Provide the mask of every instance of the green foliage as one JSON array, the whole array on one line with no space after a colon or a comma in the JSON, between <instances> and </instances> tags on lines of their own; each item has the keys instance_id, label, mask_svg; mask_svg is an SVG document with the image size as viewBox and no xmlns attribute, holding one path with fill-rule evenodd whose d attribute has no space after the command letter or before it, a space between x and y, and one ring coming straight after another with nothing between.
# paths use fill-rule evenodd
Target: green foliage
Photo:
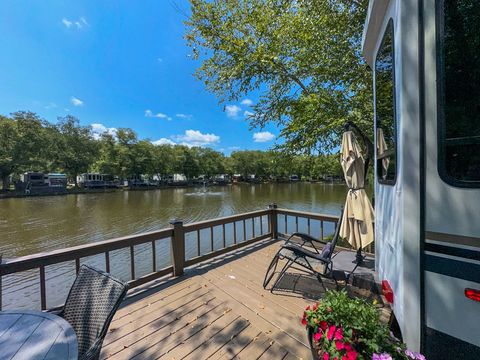
<instances>
[{"instance_id":1,"label":"green foliage","mask_svg":"<svg viewBox=\"0 0 480 360\"><path fill-rule=\"evenodd\" d=\"M195 75L205 83L207 89L217 95L222 102L236 100L253 91L260 92L260 100L253 108L254 114L248 117L252 127L262 127L270 121L279 126L285 142L281 147L297 153L317 151L330 152L339 145L343 124L348 120L353 120L370 135L373 127L372 81L370 73L362 58L360 48L364 21L368 4L368 0L308 0L290 1L268 0L227 0L221 1L191 0L191 16L186 22L188 30L185 36L187 43L193 50L194 58L202 61Z\"/></svg>"},{"instance_id":2,"label":"green foliage","mask_svg":"<svg viewBox=\"0 0 480 360\"><path fill-rule=\"evenodd\" d=\"M80 127L79 120L69 115L63 118L59 118L56 127L58 131L56 144L58 147L55 157L58 161L59 167L63 169L67 175L74 179L75 183L77 175L87 171L93 162L97 152L97 144L94 140L90 128L81 126Z\"/></svg>"},{"instance_id":3,"label":"green foliage","mask_svg":"<svg viewBox=\"0 0 480 360\"><path fill-rule=\"evenodd\" d=\"M86 172L98 172L117 176L123 179L140 178L141 176L162 178L173 173L183 173L190 179L202 175L211 178L218 174L239 174L246 176L253 174L263 179L276 178L282 179L294 174L306 179L317 179L323 176L341 174L338 155L321 155L315 156L299 155L278 151L237 151L228 157L221 153L210 148L188 147L180 145L155 145L147 139L140 141L133 130L125 128L118 129L115 135L106 133L94 136L90 127L81 125L78 119L72 116L59 118L57 124L53 125L39 118L34 112L16 112L10 117L0 117L0 177L5 187L8 187L8 177L13 174L17 176L26 171L65 172L71 180L76 180L77 175Z\"/></svg>"},{"instance_id":4,"label":"green foliage","mask_svg":"<svg viewBox=\"0 0 480 360\"><path fill-rule=\"evenodd\" d=\"M406 346L391 336L386 325L381 322L378 310L374 304L358 298L350 298L345 290L342 291L327 291L321 301L311 307L307 307L303 316L302 323L312 330L314 342L318 345L320 352L327 352L332 359L338 356L339 360L344 355L346 359L354 358L360 360L380 359L379 354L388 354L393 359L411 359L405 350Z\"/></svg>"}]
</instances>

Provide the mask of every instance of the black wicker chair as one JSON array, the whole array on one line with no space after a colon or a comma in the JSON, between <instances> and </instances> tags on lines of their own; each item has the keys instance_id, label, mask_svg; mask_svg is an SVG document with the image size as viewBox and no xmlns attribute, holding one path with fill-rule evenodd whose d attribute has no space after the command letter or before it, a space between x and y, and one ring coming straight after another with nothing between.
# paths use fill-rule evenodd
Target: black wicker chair
<instances>
[{"instance_id":1,"label":"black wicker chair","mask_svg":"<svg viewBox=\"0 0 480 360\"><path fill-rule=\"evenodd\" d=\"M266 288L276 273L277 266L280 260L286 261L269 291L273 292L286 273L288 269L292 267L312 275L316 276L320 283L323 285L322 277L334 280L338 288L337 280L333 273L333 259L335 255L334 251L339 238L339 231L343 216L343 208L332 240L327 242L316 239L307 234L297 232L291 235L282 246L271 261L264 278L263 287ZM294 238L299 238L300 241L293 241ZM317 247L319 244L323 244L322 248Z\"/></svg>"},{"instance_id":2,"label":"black wicker chair","mask_svg":"<svg viewBox=\"0 0 480 360\"><path fill-rule=\"evenodd\" d=\"M120 281L109 274L86 265L82 265L68 295L67 299L63 308L58 314L70 323L75 331L78 342L78 360L95 360L99 358L100 353L103 341L113 317L120 305L126 294L128 289L128 285Z\"/></svg>"}]
</instances>

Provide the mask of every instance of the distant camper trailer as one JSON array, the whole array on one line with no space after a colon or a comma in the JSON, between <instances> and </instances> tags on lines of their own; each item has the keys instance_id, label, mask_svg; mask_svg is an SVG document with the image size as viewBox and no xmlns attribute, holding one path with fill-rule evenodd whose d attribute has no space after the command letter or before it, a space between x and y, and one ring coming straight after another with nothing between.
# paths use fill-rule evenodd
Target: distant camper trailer
<instances>
[{"instance_id":1,"label":"distant camper trailer","mask_svg":"<svg viewBox=\"0 0 480 360\"><path fill-rule=\"evenodd\" d=\"M20 176L20 181L16 183L16 190L24 192L27 195L35 195L53 193L66 192L67 176L63 174L49 174L45 175L44 173L36 172L26 172Z\"/></svg>"},{"instance_id":2,"label":"distant camper trailer","mask_svg":"<svg viewBox=\"0 0 480 360\"><path fill-rule=\"evenodd\" d=\"M188 182L186 176L183 174L173 174L168 177L167 184L171 186L180 186L187 185Z\"/></svg>"},{"instance_id":3,"label":"distant camper trailer","mask_svg":"<svg viewBox=\"0 0 480 360\"><path fill-rule=\"evenodd\" d=\"M38 172L26 172L20 176L21 182L24 183L26 187L38 187L45 186L45 177L44 173Z\"/></svg>"},{"instance_id":4,"label":"distant camper trailer","mask_svg":"<svg viewBox=\"0 0 480 360\"><path fill-rule=\"evenodd\" d=\"M219 174L214 177L214 183L220 185L225 185L229 183L230 183L230 179L229 175L223 174Z\"/></svg>"},{"instance_id":5,"label":"distant camper trailer","mask_svg":"<svg viewBox=\"0 0 480 360\"><path fill-rule=\"evenodd\" d=\"M87 188L98 188L113 187L117 187L118 183L113 176L108 174L90 173L84 173L77 176L77 182L80 187Z\"/></svg>"},{"instance_id":6,"label":"distant camper trailer","mask_svg":"<svg viewBox=\"0 0 480 360\"><path fill-rule=\"evenodd\" d=\"M299 176L297 175L291 175L289 179L291 183L292 182L296 182L300 180Z\"/></svg>"},{"instance_id":7,"label":"distant camper trailer","mask_svg":"<svg viewBox=\"0 0 480 360\"><path fill-rule=\"evenodd\" d=\"M232 177L232 182L235 183L236 183L242 180L242 175L240 174L234 174Z\"/></svg>"},{"instance_id":8,"label":"distant camper trailer","mask_svg":"<svg viewBox=\"0 0 480 360\"><path fill-rule=\"evenodd\" d=\"M45 174L44 181L49 187L60 188L66 188L67 184L67 177L65 174L57 173L50 173L46 175Z\"/></svg>"}]
</instances>

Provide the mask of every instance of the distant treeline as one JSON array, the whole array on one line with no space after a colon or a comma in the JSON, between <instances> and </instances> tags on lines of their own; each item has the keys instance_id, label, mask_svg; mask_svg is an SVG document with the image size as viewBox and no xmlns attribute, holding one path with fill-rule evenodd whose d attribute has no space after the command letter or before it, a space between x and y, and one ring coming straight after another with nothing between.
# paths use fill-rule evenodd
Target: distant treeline
<instances>
[{"instance_id":1,"label":"distant treeline","mask_svg":"<svg viewBox=\"0 0 480 360\"><path fill-rule=\"evenodd\" d=\"M270 178L287 177L294 174L304 178L312 178L317 179L327 175L342 176L338 155L320 155L316 156L292 155L274 151L235 151L229 156L209 148L178 145L154 145L149 139L139 140L133 130L126 128L119 128L115 134L104 133L100 135L93 132L91 126L81 126L78 119L72 116L60 117L55 125L41 119L36 113L20 111L12 114L10 117L0 116L0 178L4 187L8 186L11 175L15 180L24 172L33 171L65 173L71 180L76 181L77 175L87 172L96 172L114 175L122 179L130 179L141 175L161 177L176 173L182 173L189 179L202 175L209 177L219 174L236 174L247 175L254 174L259 177Z\"/></svg>"}]
</instances>

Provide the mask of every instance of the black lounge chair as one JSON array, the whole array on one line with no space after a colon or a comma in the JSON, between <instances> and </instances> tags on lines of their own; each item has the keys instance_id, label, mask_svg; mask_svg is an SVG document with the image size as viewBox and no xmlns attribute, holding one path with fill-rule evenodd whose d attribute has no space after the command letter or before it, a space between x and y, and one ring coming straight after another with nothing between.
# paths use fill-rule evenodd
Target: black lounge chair
<instances>
[{"instance_id":1,"label":"black lounge chair","mask_svg":"<svg viewBox=\"0 0 480 360\"><path fill-rule=\"evenodd\" d=\"M286 260L285 264L280 271L270 290L272 292L283 278L289 268L293 267L316 277L323 286L322 278L328 278L334 280L338 288L337 280L333 272L333 259L335 255L334 251L339 238L340 225L342 220L343 210L339 220L333 238L329 243L315 238L305 233L295 233L291 235L278 251L272 260L266 272L263 284L265 290L276 273L279 260ZM292 240L299 237L300 242ZM317 247L320 243L324 246L321 248Z\"/></svg>"},{"instance_id":2,"label":"black lounge chair","mask_svg":"<svg viewBox=\"0 0 480 360\"><path fill-rule=\"evenodd\" d=\"M78 360L95 360L99 358L102 344L113 317L120 305L126 294L129 286L109 274L86 265L82 265L79 270L78 274L71 288L64 306L57 314L69 322L72 326L76 334L78 342Z\"/></svg>"}]
</instances>

